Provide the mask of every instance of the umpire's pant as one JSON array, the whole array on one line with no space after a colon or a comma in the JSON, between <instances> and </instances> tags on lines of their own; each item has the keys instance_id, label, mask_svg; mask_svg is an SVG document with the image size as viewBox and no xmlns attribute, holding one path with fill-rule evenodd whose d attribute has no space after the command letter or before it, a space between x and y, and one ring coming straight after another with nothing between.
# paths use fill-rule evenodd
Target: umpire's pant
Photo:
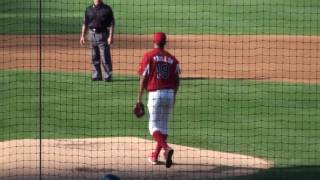
<instances>
[{"instance_id":1,"label":"umpire's pant","mask_svg":"<svg viewBox=\"0 0 320 180\"><path fill-rule=\"evenodd\" d=\"M92 78L96 79L100 79L103 77L105 79L111 78L112 74L112 63L110 49L109 45L107 43L108 34L106 32L102 33L97 33L93 31L89 30L89 38L91 42L92 58ZM103 67L104 73L102 77L101 64L101 61Z\"/></svg>"}]
</instances>

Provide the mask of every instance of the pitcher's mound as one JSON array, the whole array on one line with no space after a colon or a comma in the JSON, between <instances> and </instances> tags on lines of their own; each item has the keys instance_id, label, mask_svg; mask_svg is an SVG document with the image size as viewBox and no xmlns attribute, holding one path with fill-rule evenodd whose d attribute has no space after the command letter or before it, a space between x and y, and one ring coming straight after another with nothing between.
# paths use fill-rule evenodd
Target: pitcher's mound
<instances>
[{"instance_id":1,"label":"pitcher's mound","mask_svg":"<svg viewBox=\"0 0 320 180\"><path fill-rule=\"evenodd\" d=\"M177 145L170 145L175 151L173 158L174 164L171 168L167 169L163 163L159 165L150 165L147 158L151 152L154 145L152 141L133 137L115 137L113 138L77 139L68 139L42 140L42 153L41 162L43 179L102 179L105 174L113 174L118 176L123 179L209 179L243 175L254 173L260 169L270 168L273 164L265 160L254 157L244 155L205 150ZM39 140L14 140L0 143L0 178L5 177L5 179L35 179L39 174L39 150L40 152ZM163 158L161 153L160 161Z\"/></svg>"}]
</instances>

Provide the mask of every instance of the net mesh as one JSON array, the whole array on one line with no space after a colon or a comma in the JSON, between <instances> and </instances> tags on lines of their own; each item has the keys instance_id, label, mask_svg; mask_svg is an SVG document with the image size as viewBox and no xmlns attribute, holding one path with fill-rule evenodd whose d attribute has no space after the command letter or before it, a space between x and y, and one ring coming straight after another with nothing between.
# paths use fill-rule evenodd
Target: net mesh
<instances>
[{"instance_id":1,"label":"net mesh","mask_svg":"<svg viewBox=\"0 0 320 180\"><path fill-rule=\"evenodd\" d=\"M92 81L92 49L88 35L84 47L79 44L81 27L86 9L93 2L89 0L45 0L0 0L0 179L111 179L111 174L123 179L295 179L320 179L320 121L320 98L319 94L320 66L319 10L320 4L319 0L223 0L161 0L109 0L104 2L112 7L115 18L115 33L111 51L113 67L113 82ZM139 86L138 68L142 55L153 48L152 34L158 31L166 32L168 36L167 50L179 60L181 69L181 83L169 121L168 144L175 150L172 168L166 168L161 150L158 165L150 165L148 158L156 145L148 129L149 113L139 120L132 113L137 98ZM145 92L143 100L148 113L148 98Z\"/></svg>"}]
</instances>

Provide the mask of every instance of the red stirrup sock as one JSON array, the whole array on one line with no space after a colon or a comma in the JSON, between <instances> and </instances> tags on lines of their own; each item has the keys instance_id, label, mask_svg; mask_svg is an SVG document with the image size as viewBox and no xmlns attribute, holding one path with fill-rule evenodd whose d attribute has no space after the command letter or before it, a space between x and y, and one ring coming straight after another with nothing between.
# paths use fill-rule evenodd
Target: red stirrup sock
<instances>
[{"instance_id":1,"label":"red stirrup sock","mask_svg":"<svg viewBox=\"0 0 320 180\"><path fill-rule=\"evenodd\" d=\"M154 150L154 155L158 158L162 147L161 147L160 143L157 142L155 152Z\"/></svg>"},{"instance_id":2,"label":"red stirrup sock","mask_svg":"<svg viewBox=\"0 0 320 180\"><path fill-rule=\"evenodd\" d=\"M160 131L155 131L157 132L154 132L152 136L153 136L153 139L157 142L155 151L154 152L157 157L159 156L160 152L162 147L160 141L162 140L159 140L161 135L160 136Z\"/></svg>"},{"instance_id":3,"label":"red stirrup sock","mask_svg":"<svg viewBox=\"0 0 320 180\"><path fill-rule=\"evenodd\" d=\"M159 131L155 131L152 136L155 141L159 143L157 144L160 144L161 147L161 132Z\"/></svg>"},{"instance_id":4,"label":"red stirrup sock","mask_svg":"<svg viewBox=\"0 0 320 180\"><path fill-rule=\"evenodd\" d=\"M165 151L169 148L168 144L167 143L167 139L168 135L164 134L160 134L162 135L163 145L162 146Z\"/></svg>"},{"instance_id":5,"label":"red stirrup sock","mask_svg":"<svg viewBox=\"0 0 320 180\"><path fill-rule=\"evenodd\" d=\"M164 135L159 131L157 131L153 133L153 137L155 141L156 140L164 150L167 150L168 148L168 146L166 142L166 135Z\"/></svg>"}]
</instances>

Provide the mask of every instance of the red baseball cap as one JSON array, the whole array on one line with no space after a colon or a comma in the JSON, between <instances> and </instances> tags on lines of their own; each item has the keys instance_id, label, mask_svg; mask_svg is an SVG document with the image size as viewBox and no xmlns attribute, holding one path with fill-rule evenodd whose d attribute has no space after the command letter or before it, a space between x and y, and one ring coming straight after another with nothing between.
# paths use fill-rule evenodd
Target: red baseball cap
<instances>
[{"instance_id":1,"label":"red baseball cap","mask_svg":"<svg viewBox=\"0 0 320 180\"><path fill-rule=\"evenodd\" d=\"M153 36L153 42L160 45L161 44L165 44L166 42L166 34L163 32L155 32Z\"/></svg>"}]
</instances>

